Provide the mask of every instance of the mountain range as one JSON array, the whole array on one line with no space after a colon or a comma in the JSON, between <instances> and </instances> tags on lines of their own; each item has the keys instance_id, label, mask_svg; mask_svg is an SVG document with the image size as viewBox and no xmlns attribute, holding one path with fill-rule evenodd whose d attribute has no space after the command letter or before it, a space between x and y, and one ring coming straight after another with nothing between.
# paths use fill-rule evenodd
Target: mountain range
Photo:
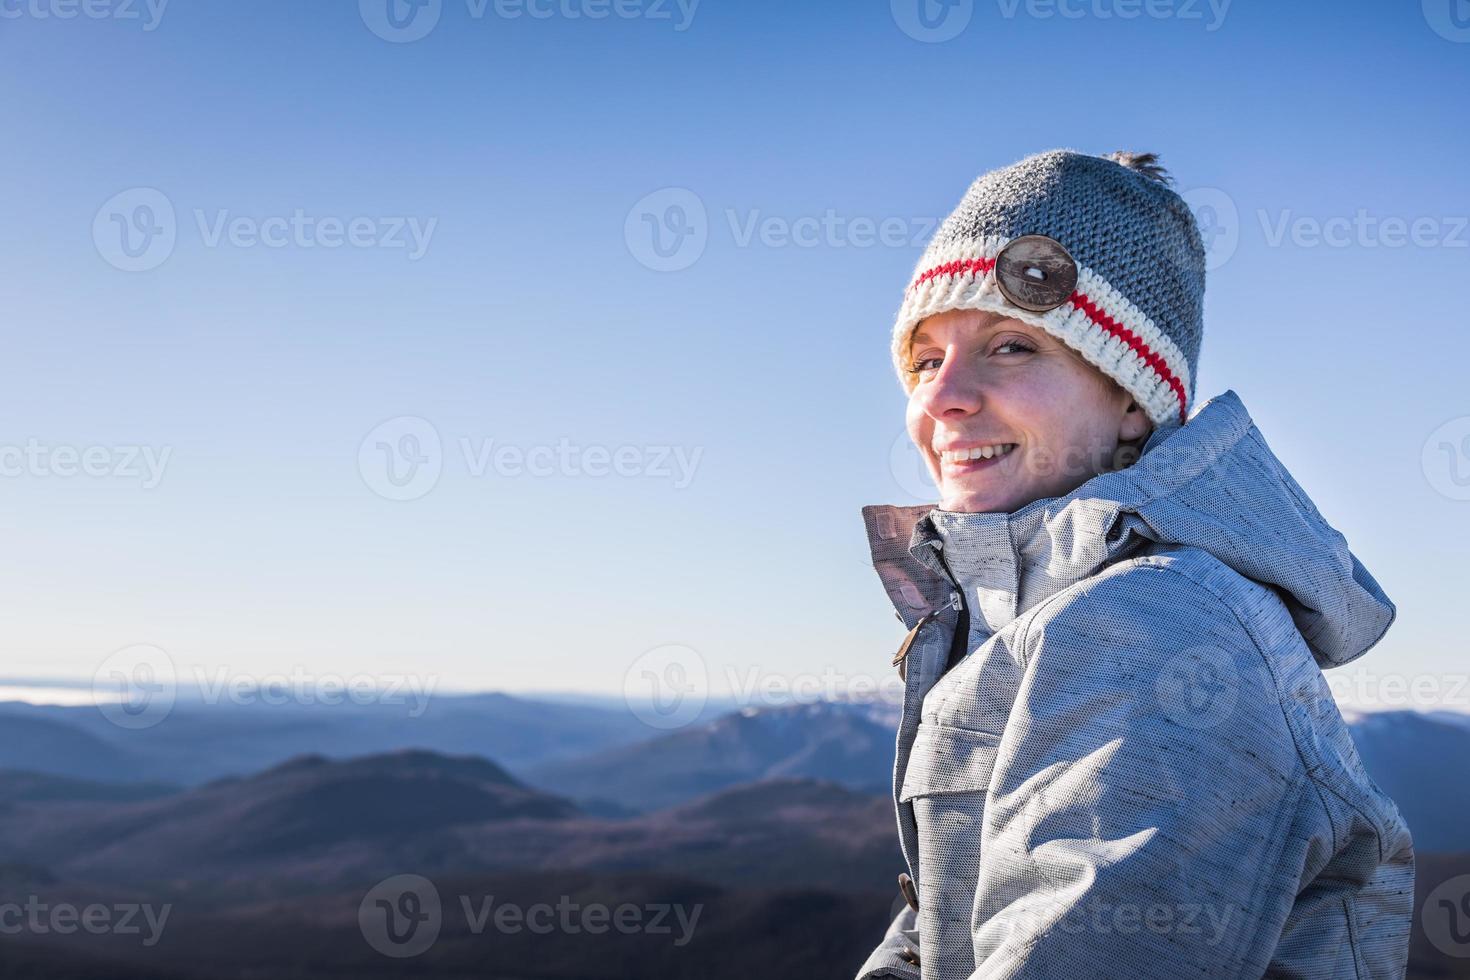
<instances>
[{"instance_id":1,"label":"mountain range","mask_svg":"<svg viewBox=\"0 0 1470 980\"><path fill-rule=\"evenodd\" d=\"M118 908L141 903L172 909L163 940L151 948L120 934L22 934L0 938L5 976L52 978L386 977L413 974L569 980L586 977L850 977L895 911L898 853L890 792L895 712L892 704L825 703L739 708L673 731L651 729L632 711L494 695L451 701L416 719L372 711L178 706L162 724L141 732L117 728L94 710L0 705L0 809L0 902ZM1470 839L1461 816L1470 800L1470 719L1457 714L1402 712L1347 715L1366 768L1404 812L1416 839L1418 909L1435 887L1470 873ZM648 935L482 934L465 911L496 896L501 901L599 900L608 905L681 902L705 909L695 940L685 948ZM372 949L359 918L369 889L408 873L432 880L444 902L441 936L422 957L397 960ZM1417 913L1410 978L1468 976L1463 963L1429 943Z\"/></svg>"}]
</instances>

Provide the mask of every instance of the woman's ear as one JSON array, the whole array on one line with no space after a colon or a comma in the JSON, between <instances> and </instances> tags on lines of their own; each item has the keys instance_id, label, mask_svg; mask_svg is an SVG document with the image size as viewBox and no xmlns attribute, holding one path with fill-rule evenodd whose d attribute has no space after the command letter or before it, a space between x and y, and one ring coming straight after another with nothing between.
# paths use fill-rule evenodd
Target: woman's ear
<instances>
[{"instance_id":1,"label":"woman's ear","mask_svg":"<svg viewBox=\"0 0 1470 980\"><path fill-rule=\"evenodd\" d=\"M1125 469L1141 458L1143 445L1152 432L1153 426L1151 421L1135 401L1130 400L1127 410L1121 420L1118 441L1111 462L1113 470Z\"/></svg>"},{"instance_id":2,"label":"woman's ear","mask_svg":"<svg viewBox=\"0 0 1470 980\"><path fill-rule=\"evenodd\" d=\"M1136 442L1147 438L1151 433L1153 427L1152 422L1136 401L1130 398L1127 408L1121 420L1119 435L1119 442Z\"/></svg>"}]
</instances>

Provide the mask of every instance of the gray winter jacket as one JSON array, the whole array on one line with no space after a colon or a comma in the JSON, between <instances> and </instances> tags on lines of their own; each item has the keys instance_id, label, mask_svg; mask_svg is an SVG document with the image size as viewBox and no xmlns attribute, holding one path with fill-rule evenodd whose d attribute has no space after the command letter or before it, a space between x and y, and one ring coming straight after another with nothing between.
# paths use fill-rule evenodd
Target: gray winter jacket
<instances>
[{"instance_id":1,"label":"gray winter jacket","mask_svg":"<svg viewBox=\"0 0 1470 980\"><path fill-rule=\"evenodd\" d=\"M924 506L863 508L874 565L909 634L901 650L905 689L893 783L901 848L913 883L908 902L858 977L954 978L1399 978L1405 974L1413 895L1413 844L1400 813L1366 773L1320 671L1348 663L1373 647L1395 619L1396 607L1273 454L1233 390L1202 404L1185 425L1155 432L1135 465L1094 477L1066 496L1041 499L1011 513L957 514Z\"/></svg>"}]
</instances>

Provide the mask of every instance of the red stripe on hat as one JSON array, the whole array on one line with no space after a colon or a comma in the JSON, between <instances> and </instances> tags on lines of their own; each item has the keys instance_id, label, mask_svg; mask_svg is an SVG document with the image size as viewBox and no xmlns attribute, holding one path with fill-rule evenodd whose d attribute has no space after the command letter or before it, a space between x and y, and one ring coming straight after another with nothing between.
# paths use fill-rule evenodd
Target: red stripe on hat
<instances>
[{"instance_id":1,"label":"red stripe on hat","mask_svg":"<svg viewBox=\"0 0 1470 980\"><path fill-rule=\"evenodd\" d=\"M1102 310L1087 296L1079 292L1073 294L1069 301L1084 311L1091 320L1111 335L1119 338L1141 358L1173 389L1180 404L1180 423L1188 421L1185 412L1186 396L1183 384L1172 372L1163 358L1149 348L1145 342Z\"/></svg>"},{"instance_id":2,"label":"red stripe on hat","mask_svg":"<svg viewBox=\"0 0 1470 980\"><path fill-rule=\"evenodd\" d=\"M1088 297L1075 291L1068 301L1086 313L1091 320L1109 334L1120 339L1153 369L1173 389L1180 406L1180 423L1188 421L1185 409L1187 398L1182 382L1172 372L1163 358L1155 352L1139 337L1115 320ZM993 257L952 261L932 268L919 275L910 286L911 290L939 276L990 272L997 262Z\"/></svg>"},{"instance_id":3,"label":"red stripe on hat","mask_svg":"<svg viewBox=\"0 0 1470 980\"><path fill-rule=\"evenodd\" d=\"M982 273L990 271L994 266L996 261L993 257L975 259L959 260L943 264L927 270L915 279L910 288L911 290L928 281L943 275L954 275L964 273Z\"/></svg>"}]
</instances>

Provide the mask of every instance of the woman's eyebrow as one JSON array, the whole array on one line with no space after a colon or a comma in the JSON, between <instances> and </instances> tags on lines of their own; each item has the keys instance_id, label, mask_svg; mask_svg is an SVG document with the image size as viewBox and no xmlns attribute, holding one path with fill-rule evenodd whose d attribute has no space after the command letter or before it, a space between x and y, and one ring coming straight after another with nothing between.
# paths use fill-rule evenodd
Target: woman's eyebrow
<instances>
[{"instance_id":1,"label":"woman's eyebrow","mask_svg":"<svg viewBox=\"0 0 1470 980\"><path fill-rule=\"evenodd\" d=\"M933 339L926 333L920 331L914 333L909 340L911 345L922 342L929 343L934 343ZM1009 321L1003 320L999 320L988 324L982 329L987 333L993 332ZM1023 326L1030 326L1023 323Z\"/></svg>"}]
</instances>

